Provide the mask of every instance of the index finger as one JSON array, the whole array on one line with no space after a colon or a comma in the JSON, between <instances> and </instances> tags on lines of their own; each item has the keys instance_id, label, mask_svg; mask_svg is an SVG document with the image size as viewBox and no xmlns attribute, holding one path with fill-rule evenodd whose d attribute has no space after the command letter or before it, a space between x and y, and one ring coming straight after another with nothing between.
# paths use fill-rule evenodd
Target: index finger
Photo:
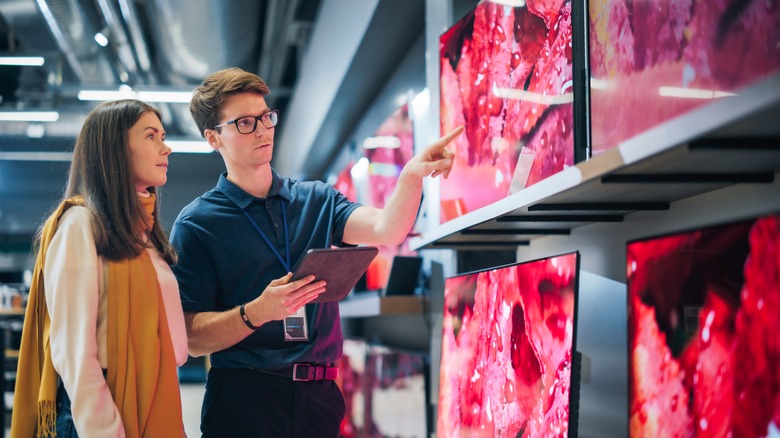
<instances>
[{"instance_id":1,"label":"index finger","mask_svg":"<svg viewBox=\"0 0 780 438\"><path fill-rule=\"evenodd\" d=\"M463 125L461 125L451 131L439 139L436 144L439 148L443 147L450 143L453 139L462 133L465 129Z\"/></svg>"}]
</instances>

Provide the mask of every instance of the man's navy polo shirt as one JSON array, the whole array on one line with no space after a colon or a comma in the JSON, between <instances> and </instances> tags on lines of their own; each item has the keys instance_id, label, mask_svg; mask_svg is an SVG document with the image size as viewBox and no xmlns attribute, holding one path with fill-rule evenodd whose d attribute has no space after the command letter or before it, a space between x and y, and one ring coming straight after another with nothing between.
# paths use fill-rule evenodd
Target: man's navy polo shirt
<instances>
[{"instance_id":1,"label":"man's navy polo shirt","mask_svg":"<svg viewBox=\"0 0 780 438\"><path fill-rule=\"evenodd\" d=\"M281 204L285 203L286 215L289 233L291 268L309 249L340 246L348 217L359 206L329 185L319 181L298 181L281 177L273 170L272 185L266 198L255 198L228 180L223 172L215 188L202 195L182 210L172 229L171 241L180 259L173 269L179 284L183 310L187 312L225 311L257 298L273 279L282 277L288 272L241 210L245 209L274 245L281 257L285 258L285 238ZM247 367L271 370L282 368L296 362L331 364L342 355L342 336L337 302L306 305L310 340L299 342L283 341L283 321L274 321L264 324L254 333L234 346L211 355L212 366L226 368Z\"/></svg>"}]
</instances>

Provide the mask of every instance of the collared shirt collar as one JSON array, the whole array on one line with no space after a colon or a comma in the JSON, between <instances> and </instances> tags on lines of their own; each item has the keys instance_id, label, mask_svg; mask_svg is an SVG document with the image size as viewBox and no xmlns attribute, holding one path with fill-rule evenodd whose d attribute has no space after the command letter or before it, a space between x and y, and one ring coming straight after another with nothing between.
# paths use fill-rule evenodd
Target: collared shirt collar
<instances>
[{"instance_id":1,"label":"collared shirt collar","mask_svg":"<svg viewBox=\"0 0 780 438\"><path fill-rule=\"evenodd\" d=\"M216 188L240 208L246 208L257 198L246 192L227 178L227 171L221 174ZM289 181L283 178L272 168L272 183L266 198L270 198L274 196L280 196L288 201L292 199L289 189Z\"/></svg>"}]
</instances>

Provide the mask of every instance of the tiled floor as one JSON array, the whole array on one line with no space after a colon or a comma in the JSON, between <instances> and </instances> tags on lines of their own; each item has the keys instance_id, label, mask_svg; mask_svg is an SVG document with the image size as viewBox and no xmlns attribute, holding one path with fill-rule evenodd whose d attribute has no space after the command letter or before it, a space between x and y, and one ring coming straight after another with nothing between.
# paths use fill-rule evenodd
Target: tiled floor
<instances>
[{"instance_id":1,"label":"tiled floor","mask_svg":"<svg viewBox=\"0 0 780 438\"><path fill-rule=\"evenodd\" d=\"M201 409L205 387L205 383L188 383L181 385L183 420L187 437L190 438L200 437L200 419Z\"/></svg>"}]
</instances>

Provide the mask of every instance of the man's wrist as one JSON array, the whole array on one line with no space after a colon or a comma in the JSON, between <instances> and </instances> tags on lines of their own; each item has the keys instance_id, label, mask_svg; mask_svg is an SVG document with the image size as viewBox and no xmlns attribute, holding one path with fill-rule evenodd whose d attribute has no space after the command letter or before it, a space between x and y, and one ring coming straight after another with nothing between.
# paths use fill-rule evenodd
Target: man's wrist
<instances>
[{"instance_id":1,"label":"man's wrist","mask_svg":"<svg viewBox=\"0 0 780 438\"><path fill-rule=\"evenodd\" d=\"M254 331L255 331L261 327L259 325L257 326L253 324L247 315L245 309L246 303L240 305L239 308L240 317L247 327Z\"/></svg>"}]
</instances>

